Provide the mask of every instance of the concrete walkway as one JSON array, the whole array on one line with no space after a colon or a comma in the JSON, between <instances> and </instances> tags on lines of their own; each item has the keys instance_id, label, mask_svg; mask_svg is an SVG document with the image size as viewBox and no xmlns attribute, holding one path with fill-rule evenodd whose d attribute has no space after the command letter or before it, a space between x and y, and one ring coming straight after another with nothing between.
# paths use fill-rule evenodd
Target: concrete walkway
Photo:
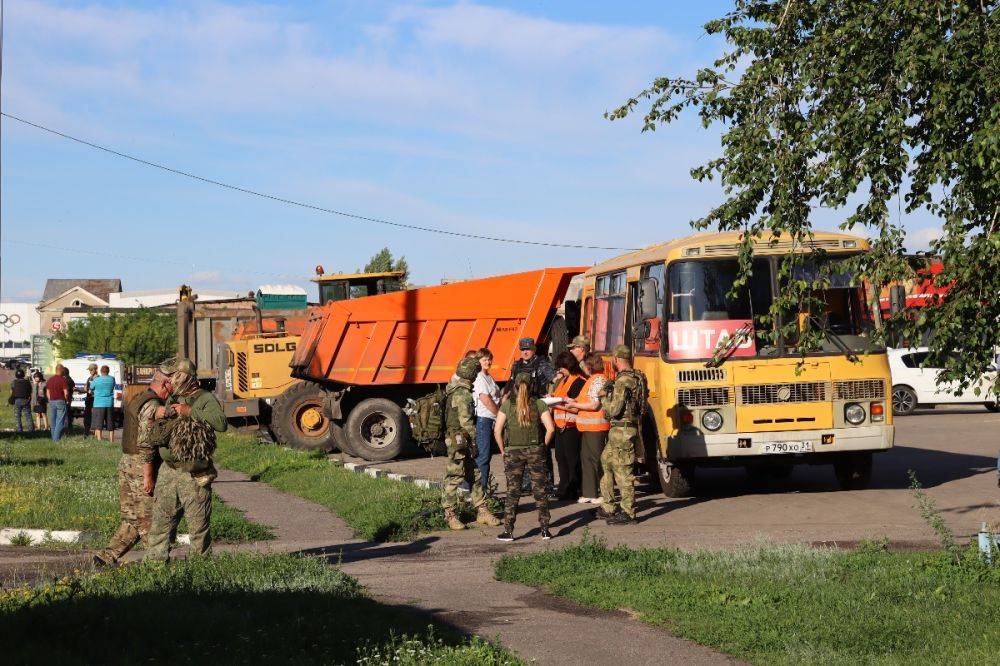
<instances>
[{"instance_id":1,"label":"concrete walkway","mask_svg":"<svg viewBox=\"0 0 1000 666\"><path fill-rule=\"evenodd\" d=\"M625 611L606 613L554 598L529 587L495 581L493 574L494 562L505 552L527 552L544 547L534 539L503 546L493 540L495 530L429 534L408 543L384 544L358 540L341 519L323 507L281 492L238 473L222 470L213 488L227 504L243 510L250 520L275 527L276 540L239 546L256 550L290 552L325 557L359 580L379 601L394 605L417 608L462 631L495 640L524 658L542 664L618 663L659 664L732 664L731 658L631 619Z\"/></svg>"}]
</instances>

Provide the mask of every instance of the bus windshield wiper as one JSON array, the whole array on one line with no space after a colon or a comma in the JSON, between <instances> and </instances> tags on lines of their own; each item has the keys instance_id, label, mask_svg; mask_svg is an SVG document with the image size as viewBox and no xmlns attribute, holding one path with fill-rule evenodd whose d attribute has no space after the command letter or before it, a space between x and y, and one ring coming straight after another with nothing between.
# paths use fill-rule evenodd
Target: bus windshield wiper
<instances>
[{"instance_id":1,"label":"bus windshield wiper","mask_svg":"<svg viewBox=\"0 0 1000 666\"><path fill-rule=\"evenodd\" d=\"M834 332L827 326L822 323L819 319L812 315L809 315L808 320L820 329L825 335L845 356L851 362L857 361L857 356L854 352L844 341L839 335Z\"/></svg>"},{"instance_id":2,"label":"bus windshield wiper","mask_svg":"<svg viewBox=\"0 0 1000 666\"><path fill-rule=\"evenodd\" d=\"M722 365L735 351L744 342L752 335L753 329L751 322L734 331L731 336L726 339L725 343L718 347L710 360L705 363L705 368L716 368Z\"/></svg>"}]
</instances>

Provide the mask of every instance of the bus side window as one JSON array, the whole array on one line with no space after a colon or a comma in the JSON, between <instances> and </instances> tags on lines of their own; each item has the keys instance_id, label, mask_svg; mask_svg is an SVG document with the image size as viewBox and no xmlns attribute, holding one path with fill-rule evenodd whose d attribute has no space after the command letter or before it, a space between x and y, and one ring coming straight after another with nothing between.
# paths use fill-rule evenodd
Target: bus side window
<instances>
[{"instance_id":1,"label":"bus side window","mask_svg":"<svg viewBox=\"0 0 1000 666\"><path fill-rule=\"evenodd\" d=\"M654 318L645 320L646 332L644 339L633 339L633 348L635 354L657 355L660 350L665 295L664 264L660 263L643 266L640 272L640 282L644 280L653 280L656 284L656 314ZM637 294L633 301L633 322L642 324L640 316L642 307Z\"/></svg>"},{"instance_id":2,"label":"bus side window","mask_svg":"<svg viewBox=\"0 0 1000 666\"><path fill-rule=\"evenodd\" d=\"M595 292L595 332L593 344L594 351L612 351L616 345L623 344L625 337L625 292L626 286L625 271L615 273L598 277Z\"/></svg>"}]
</instances>

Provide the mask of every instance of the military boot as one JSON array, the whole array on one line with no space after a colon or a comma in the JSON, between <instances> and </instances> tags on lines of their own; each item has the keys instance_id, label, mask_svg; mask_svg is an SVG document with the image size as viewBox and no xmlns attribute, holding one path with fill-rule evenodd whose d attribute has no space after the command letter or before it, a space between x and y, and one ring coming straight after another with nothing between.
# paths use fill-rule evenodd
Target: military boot
<instances>
[{"instance_id":1,"label":"military boot","mask_svg":"<svg viewBox=\"0 0 1000 666\"><path fill-rule=\"evenodd\" d=\"M444 517L449 529L458 531L459 530L465 530L465 525L459 518L453 509L445 509L445 513Z\"/></svg>"},{"instance_id":2,"label":"military boot","mask_svg":"<svg viewBox=\"0 0 1000 666\"><path fill-rule=\"evenodd\" d=\"M501 525L500 519L498 518L484 506L480 506L478 510L476 519L476 523L488 526L495 527Z\"/></svg>"}]
</instances>

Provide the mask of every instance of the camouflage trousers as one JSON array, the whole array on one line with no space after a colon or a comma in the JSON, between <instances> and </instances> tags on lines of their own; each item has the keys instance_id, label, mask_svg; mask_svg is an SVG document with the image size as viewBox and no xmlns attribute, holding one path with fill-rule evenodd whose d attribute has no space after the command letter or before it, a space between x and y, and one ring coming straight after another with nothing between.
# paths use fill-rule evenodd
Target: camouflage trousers
<instances>
[{"instance_id":1,"label":"camouflage trousers","mask_svg":"<svg viewBox=\"0 0 1000 666\"><path fill-rule=\"evenodd\" d=\"M620 504L622 512L635 519L635 497L633 468L635 463L635 448L638 442L638 431L635 427L613 426L608 433L607 444L601 456L603 475L600 482L600 488L603 510L608 513L613 513L616 509L614 486L617 483L621 498Z\"/></svg>"},{"instance_id":2,"label":"camouflage trousers","mask_svg":"<svg viewBox=\"0 0 1000 666\"><path fill-rule=\"evenodd\" d=\"M209 530L212 505L212 493L210 483L202 485L187 472L163 464L160 468L155 488L152 515L152 522L147 540L147 558L167 561L169 557L171 535L175 533L182 514L186 519L191 540L191 551L200 554L210 553L211 541Z\"/></svg>"},{"instance_id":3,"label":"camouflage trousers","mask_svg":"<svg viewBox=\"0 0 1000 666\"><path fill-rule=\"evenodd\" d=\"M548 491L547 493L548 471L546 460L548 453L547 447L508 448L504 454L504 465L507 484L505 503L504 523L505 531L511 532L515 522L517 506L522 492L522 479L525 472L530 476L532 491L538 511L538 519L541 527L547 528L550 520Z\"/></svg>"},{"instance_id":4,"label":"camouflage trousers","mask_svg":"<svg viewBox=\"0 0 1000 666\"><path fill-rule=\"evenodd\" d=\"M446 436L447 455L448 459L443 485L442 498L442 508L447 509L455 509L458 504L458 490L463 481L469 482L471 491L471 499L473 506L477 509L485 504L485 496L481 481L481 474L475 463L474 456L471 451L472 441L467 435Z\"/></svg>"},{"instance_id":5,"label":"camouflage trousers","mask_svg":"<svg viewBox=\"0 0 1000 666\"><path fill-rule=\"evenodd\" d=\"M117 530L106 547L98 556L107 563L117 562L147 535L150 529L153 499L144 492L142 474L143 464L140 456L135 454L122 454L118 466L119 499L121 521Z\"/></svg>"}]
</instances>

